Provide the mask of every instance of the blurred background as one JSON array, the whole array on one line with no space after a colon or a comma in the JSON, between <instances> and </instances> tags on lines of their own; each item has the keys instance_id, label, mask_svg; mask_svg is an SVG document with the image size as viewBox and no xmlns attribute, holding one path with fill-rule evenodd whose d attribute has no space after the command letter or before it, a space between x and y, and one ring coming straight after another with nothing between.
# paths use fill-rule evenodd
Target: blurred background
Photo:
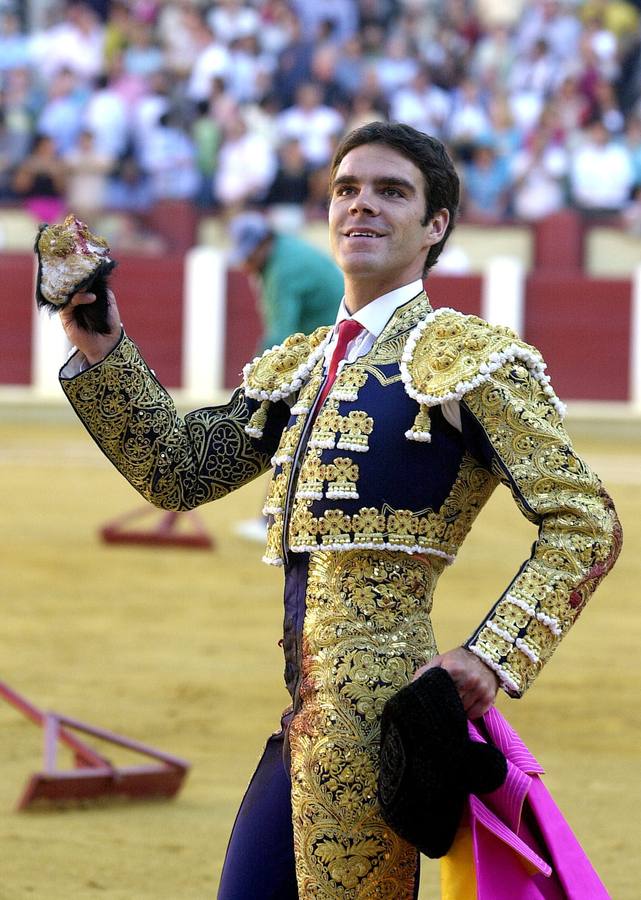
<instances>
[{"instance_id":1,"label":"blurred background","mask_svg":"<svg viewBox=\"0 0 641 900\"><path fill-rule=\"evenodd\" d=\"M286 703L281 677L281 578L260 564L261 549L238 537L233 524L255 515L264 497L264 481L201 512L215 544L212 551L106 546L99 537L102 525L143 503L109 467L65 405L56 377L68 349L57 321L35 313L33 244L38 225L74 213L107 239L119 264L112 278L128 331L182 409L226 399L263 339L262 281L232 262L231 224L240 212L257 211L277 230L327 252L327 174L333 148L346 130L375 119L401 120L443 139L455 160L464 187L460 221L426 286L432 302L511 326L543 352L557 393L569 404L569 432L611 491L622 516L627 545L617 567L530 696L501 707L548 769L548 784L616 899L635 900L639 882L639 624L641 460L641 2L629 0L145 0L0 0L0 465L3 629L0 676L35 701L183 755L195 766L177 803L18 816L11 812L25 778L42 766L38 730L7 705L0 706L0 900L90 898L171 900L212 897L235 810L266 737ZM505 497L493 498L436 600L436 623L441 645L465 639L519 565L534 534ZM421 897L437 896L435 868L427 867Z\"/></svg>"}]
</instances>

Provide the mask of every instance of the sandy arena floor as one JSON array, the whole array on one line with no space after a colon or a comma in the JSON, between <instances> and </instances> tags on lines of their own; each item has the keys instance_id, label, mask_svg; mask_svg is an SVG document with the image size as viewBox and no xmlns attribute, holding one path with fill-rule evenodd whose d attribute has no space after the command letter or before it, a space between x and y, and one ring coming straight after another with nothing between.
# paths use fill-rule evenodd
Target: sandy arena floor
<instances>
[{"instance_id":1,"label":"sandy arena floor","mask_svg":"<svg viewBox=\"0 0 641 900\"><path fill-rule=\"evenodd\" d=\"M30 773L42 767L42 732L0 700L0 900L204 900L214 896L230 826L250 773L287 700L282 684L280 572L260 564L261 549L234 536L233 523L256 514L265 487L262 481L201 511L201 518L218 543L214 552L112 547L100 542L97 529L110 518L140 507L143 501L113 472L81 428L67 413L0 408L0 447L2 595L1 678L39 704L185 756L194 767L177 801L17 814L12 809ZM532 691L520 702L501 700L501 707L546 767L548 785L616 900L638 900L641 884L639 767L641 754L639 688L641 451L641 433L608 425L587 441L587 429L577 429L577 444L604 479L616 502L626 531L626 546L618 565ZM435 602L435 624L442 649L465 638L526 556L535 533L501 489L483 513L455 566L444 576ZM436 865L425 862L421 898L436 897Z\"/></svg>"}]
</instances>

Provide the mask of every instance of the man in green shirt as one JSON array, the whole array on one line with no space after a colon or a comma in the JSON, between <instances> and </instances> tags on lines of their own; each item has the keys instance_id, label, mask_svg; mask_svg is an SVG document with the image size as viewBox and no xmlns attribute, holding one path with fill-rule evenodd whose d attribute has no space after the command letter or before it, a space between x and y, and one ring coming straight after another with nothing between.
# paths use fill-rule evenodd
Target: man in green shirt
<instances>
[{"instance_id":1,"label":"man in green shirt","mask_svg":"<svg viewBox=\"0 0 641 900\"><path fill-rule=\"evenodd\" d=\"M288 335L300 332L308 334L320 326L334 323L337 308L344 291L342 274L330 257L299 237L275 231L265 217L255 211L239 215L231 224L231 235L233 243L231 262L258 280L260 287L260 299L263 322L263 335L260 351L281 343Z\"/></svg>"}]
</instances>

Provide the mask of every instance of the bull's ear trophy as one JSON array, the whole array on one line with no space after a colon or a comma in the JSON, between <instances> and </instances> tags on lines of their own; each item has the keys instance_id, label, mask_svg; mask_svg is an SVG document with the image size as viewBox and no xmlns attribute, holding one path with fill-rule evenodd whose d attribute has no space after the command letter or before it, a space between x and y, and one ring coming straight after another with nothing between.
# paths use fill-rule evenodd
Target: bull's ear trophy
<instances>
[{"instance_id":1,"label":"bull's ear trophy","mask_svg":"<svg viewBox=\"0 0 641 900\"><path fill-rule=\"evenodd\" d=\"M116 265L110 254L110 250L104 238L92 234L86 224L69 214L61 224L41 225L33 248L38 257L38 267L36 285L36 301L39 307L48 309L53 312L58 311L68 304L75 293L82 291L89 291L97 295L94 303L75 307L74 316L79 326L89 332L105 334L110 331L107 315L108 305L108 276Z\"/></svg>"}]
</instances>

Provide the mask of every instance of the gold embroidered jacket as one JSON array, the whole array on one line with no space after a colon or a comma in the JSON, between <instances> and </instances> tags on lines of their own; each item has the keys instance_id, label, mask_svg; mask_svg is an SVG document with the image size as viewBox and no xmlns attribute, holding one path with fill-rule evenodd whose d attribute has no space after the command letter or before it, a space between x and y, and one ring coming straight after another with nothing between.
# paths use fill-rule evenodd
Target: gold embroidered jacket
<instances>
[{"instance_id":1,"label":"gold embroidered jacket","mask_svg":"<svg viewBox=\"0 0 641 900\"><path fill-rule=\"evenodd\" d=\"M196 411L180 420L170 399L126 336L105 361L70 380L62 376L62 387L89 431L110 459L145 498L167 509L189 508L229 492L272 466L274 471L266 505L271 520L265 561L281 565L288 553L321 550L386 549L405 554L429 554L451 563L475 518L499 481L509 487L522 513L540 529L531 556L466 645L497 672L506 691L517 697L530 685L615 559L621 543L620 527L611 502L597 478L573 450L562 423L563 408L553 392L540 355L508 329L447 309L432 311L424 293L398 309L370 351L340 372L318 416L313 408L322 380L323 357L330 329L294 336L246 366L243 386L226 406ZM441 408L451 400L460 403L461 432L448 425Z\"/></svg>"}]
</instances>

